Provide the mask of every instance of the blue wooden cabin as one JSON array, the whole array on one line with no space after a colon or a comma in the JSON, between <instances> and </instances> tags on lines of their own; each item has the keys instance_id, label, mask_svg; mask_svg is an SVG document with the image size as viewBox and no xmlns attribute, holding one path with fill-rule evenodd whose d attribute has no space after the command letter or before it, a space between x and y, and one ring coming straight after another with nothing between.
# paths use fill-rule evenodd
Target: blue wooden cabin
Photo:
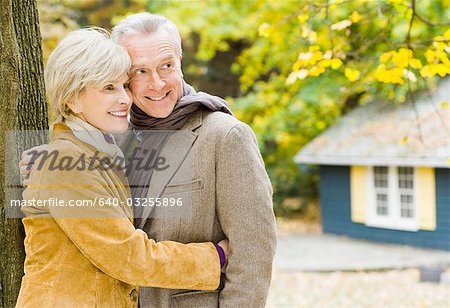
<instances>
[{"instance_id":1,"label":"blue wooden cabin","mask_svg":"<svg viewBox=\"0 0 450 308\"><path fill-rule=\"evenodd\" d=\"M424 94L417 97L416 101L397 105L390 104L372 103L359 107L343 117L336 125L330 128L302 148L295 158L296 163L320 165L320 198L323 232L345 235L352 237L391 243L419 246L450 251L450 77L441 81L431 95Z\"/></svg>"}]
</instances>

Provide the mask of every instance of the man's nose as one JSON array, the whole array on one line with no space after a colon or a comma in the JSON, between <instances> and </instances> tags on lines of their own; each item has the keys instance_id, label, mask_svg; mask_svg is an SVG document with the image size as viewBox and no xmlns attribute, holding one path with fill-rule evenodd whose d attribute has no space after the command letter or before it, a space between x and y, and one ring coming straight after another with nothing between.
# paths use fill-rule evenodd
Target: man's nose
<instances>
[{"instance_id":1,"label":"man's nose","mask_svg":"<svg viewBox=\"0 0 450 308\"><path fill-rule=\"evenodd\" d=\"M153 90L159 91L160 90L164 87L165 83L163 79L161 79L161 78L157 72L153 72L149 81L149 87Z\"/></svg>"}]
</instances>

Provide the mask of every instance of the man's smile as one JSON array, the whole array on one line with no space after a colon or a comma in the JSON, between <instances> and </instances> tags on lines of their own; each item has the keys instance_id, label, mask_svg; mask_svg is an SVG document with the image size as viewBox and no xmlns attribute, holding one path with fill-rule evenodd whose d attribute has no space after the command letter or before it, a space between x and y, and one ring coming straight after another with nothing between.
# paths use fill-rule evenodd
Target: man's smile
<instances>
[{"instance_id":1,"label":"man's smile","mask_svg":"<svg viewBox=\"0 0 450 308\"><path fill-rule=\"evenodd\" d=\"M144 96L148 99L154 101L159 101L165 98L170 92L170 91L161 96Z\"/></svg>"}]
</instances>

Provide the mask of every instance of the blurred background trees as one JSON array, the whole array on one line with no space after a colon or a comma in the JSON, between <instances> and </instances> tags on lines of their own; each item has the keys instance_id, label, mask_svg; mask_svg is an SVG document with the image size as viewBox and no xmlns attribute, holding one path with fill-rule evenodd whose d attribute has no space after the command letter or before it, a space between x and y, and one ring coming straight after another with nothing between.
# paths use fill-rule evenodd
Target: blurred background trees
<instances>
[{"instance_id":1,"label":"blurred background trees","mask_svg":"<svg viewBox=\"0 0 450 308\"><path fill-rule=\"evenodd\" d=\"M251 125L257 134L264 159L274 187L275 210L278 216L304 212L317 196L317 170L313 168L299 168L291 159L300 148L335 122L341 116L361 104L375 100L402 103L409 99L415 91L433 88L437 79L450 74L450 0L355 0L245 1L231 0L209 1L205 0L185 1L155 0L40 0L39 5L46 57L57 41L69 31L79 27L94 25L110 28L127 14L145 11L163 14L177 24L183 39L183 66L186 80L198 89L227 98L239 119Z\"/></svg>"},{"instance_id":2,"label":"blurred background trees","mask_svg":"<svg viewBox=\"0 0 450 308\"><path fill-rule=\"evenodd\" d=\"M33 140L17 132L27 130L48 130L48 123L43 73L43 63L36 0L0 0L0 126L2 130L0 137L0 175L0 308L15 306L23 274L23 264L25 255L23 243L24 235L22 221L17 218L10 218L11 210L7 210L7 200L21 200L21 187L13 184L20 183L18 177L18 158L15 163L12 158L20 155L22 151L40 143L45 140ZM11 136L14 136L15 146L11 146ZM15 171L12 175L11 168Z\"/></svg>"}]
</instances>

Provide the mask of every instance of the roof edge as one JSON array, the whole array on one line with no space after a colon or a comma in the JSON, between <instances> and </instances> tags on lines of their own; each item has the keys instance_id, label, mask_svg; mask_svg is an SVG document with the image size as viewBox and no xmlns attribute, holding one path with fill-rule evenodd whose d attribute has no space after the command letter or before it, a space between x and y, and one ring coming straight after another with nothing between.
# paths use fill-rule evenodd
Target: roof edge
<instances>
[{"instance_id":1,"label":"roof edge","mask_svg":"<svg viewBox=\"0 0 450 308\"><path fill-rule=\"evenodd\" d=\"M357 157L355 156L351 157L347 156L343 157L329 156L311 156L304 155L300 156L295 156L294 161L298 164L329 165L338 165L342 166L355 165L371 165L404 166L425 167L429 167L450 168L449 157L429 157L425 158L415 157Z\"/></svg>"}]
</instances>

